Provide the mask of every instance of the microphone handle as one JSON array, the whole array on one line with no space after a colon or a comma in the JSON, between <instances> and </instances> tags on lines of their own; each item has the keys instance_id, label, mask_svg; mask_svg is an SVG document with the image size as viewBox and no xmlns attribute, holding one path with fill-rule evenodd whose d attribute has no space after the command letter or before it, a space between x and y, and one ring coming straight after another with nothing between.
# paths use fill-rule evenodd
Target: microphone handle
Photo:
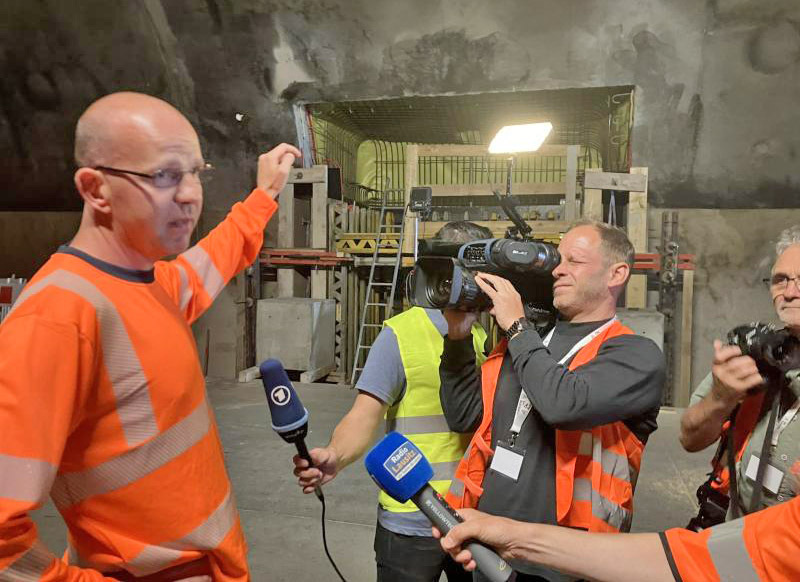
<instances>
[{"instance_id":1,"label":"microphone handle","mask_svg":"<svg viewBox=\"0 0 800 582\"><path fill-rule=\"evenodd\" d=\"M463 518L427 483L421 490L410 498L420 510L442 533L446 534L459 523L463 522ZM478 569L491 582L507 582L511 577L513 573L512 567L490 548L478 542L469 542L465 547L470 551Z\"/></svg>"},{"instance_id":2,"label":"microphone handle","mask_svg":"<svg viewBox=\"0 0 800 582\"><path fill-rule=\"evenodd\" d=\"M308 462L310 467L314 467L314 464L305 443L303 438L300 438L296 440L295 439L294 443L298 452L299 456L304 459ZM316 496L322 501L324 498L321 488L318 484L314 490Z\"/></svg>"}]
</instances>

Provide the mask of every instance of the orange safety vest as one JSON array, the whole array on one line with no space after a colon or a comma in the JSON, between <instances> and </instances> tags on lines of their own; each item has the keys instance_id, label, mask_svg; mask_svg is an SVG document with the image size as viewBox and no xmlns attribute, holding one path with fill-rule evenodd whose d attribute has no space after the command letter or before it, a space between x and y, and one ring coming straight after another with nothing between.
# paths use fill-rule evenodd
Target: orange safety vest
<instances>
[{"instance_id":1,"label":"orange safety vest","mask_svg":"<svg viewBox=\"0 0 800 582\"><path fill-rule=\"evenodd\" d=\"M740 462L754 430L758 422L764 399L765 393L762 391L745 399L739 408L735 418L733 442L736 462ZM728 468L726 450L727 432L730 428L730 421L726 421L722 431L720 445L711 462L713 478L710 482L711 487L724 494L728 494L730 483L730 476Z\"/></svg>"},{"instance_id":2,"label":"orange safety vest","mask_svg":"<svg viewBox=\"0 0 800 582\"><path fill-rule=\"evenodd\" d=\"M617 532L629 530L632 517L634 488L640 467L644 445L621 420L586 430L556 430L556 512L558 524L598 532ZM507 343L504 339L490 355L482 367L483 418L458 467L446 499L455 508L476 507L483 492L481 485L490 460L494 453L491 447L492 415L495 391ZM579 350L568 367L574 370L594 359L603 343L611 338L634 333L616 320L608 328Z\"/></svg>"},{"instance_id":3,"label":"orange safety vest","mask_svg":"<svg viewBox=\"0 0 800 582\"><path fill-rule=\"evenodd\" d=\"M723 580L735 580L739 582L795 582L800 579L800 534L800 496L789 501L748 515L743 518L721 524L697 533L678 528L665 532L666 546L676 579L688 582L719 582Z\"/></svg>"}]
</instances>

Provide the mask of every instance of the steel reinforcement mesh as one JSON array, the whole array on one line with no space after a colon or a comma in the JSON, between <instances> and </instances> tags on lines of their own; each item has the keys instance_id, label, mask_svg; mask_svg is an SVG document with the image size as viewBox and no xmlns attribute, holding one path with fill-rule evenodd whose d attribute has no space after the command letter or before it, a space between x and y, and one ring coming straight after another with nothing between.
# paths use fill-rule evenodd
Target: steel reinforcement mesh
<instances>
[{"instance_id":1,"label":"steel reinforcement mesh","mask_svg":"<svg viewBox=\"0 0 800 582\"><path fill-rule=\"evenodd\" d=\"M598 88L423 97L311 104L307 106L315 161L341 168L345 198L364 204L375 196L375 190L403 190L405 174L405 146L410 143L427 144L487 144L500 127L511 124L550 121L555 128L547 143L582 146L578 162L579 178L586 168L600 167L607 171L628 171L630 167L631 134L633 110L633 87ZM419 156L419 183L432 184L479 184L505 181L505 159L489 156ZM514 182L562 182L566 176L566 158L557 156L520 156L516 160ZM460 205L466 201L454 196L447 204Z\"/></svg>"}]
</instances>

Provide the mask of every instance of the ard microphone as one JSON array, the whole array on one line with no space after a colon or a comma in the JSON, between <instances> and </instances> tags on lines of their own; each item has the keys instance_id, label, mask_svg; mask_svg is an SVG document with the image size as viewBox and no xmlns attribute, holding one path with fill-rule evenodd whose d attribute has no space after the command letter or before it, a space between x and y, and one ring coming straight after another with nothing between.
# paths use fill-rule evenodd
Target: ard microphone
<instances>
[{"instance_id":1,"label":"ard microphone","mask_svg":"<svg viewBox=\"0 0 800 582\"><path fill-rule=\"evenodd\" d=\"M271 417L271 427L286 441L295 445L300 456L313 466L312 460L304 441L308 430L308 412L302 404L281 362L275 359L267 359L259 367L264 388L266 393ZM318 485L314 490L318 498L323 499L323 493Z\"/></svg>"},{"instance_id":2,"label":"ard microphone","mask_svg":"<svg viewBox=\"0 0 800 582\"><path fill-rule=\"evenodd\" d=\"M367 471L379 487L397 501L403 503L410 499L444 535L464 519L428 484L433 476L433 468L418 448L400 433L390 432L365 456L365 464ZM480 572L492 582L506 582L512 578L513 571L509 565L493 551L485 546L474 541L465 546L470 550Z\"/></svg>"}]
</instances>

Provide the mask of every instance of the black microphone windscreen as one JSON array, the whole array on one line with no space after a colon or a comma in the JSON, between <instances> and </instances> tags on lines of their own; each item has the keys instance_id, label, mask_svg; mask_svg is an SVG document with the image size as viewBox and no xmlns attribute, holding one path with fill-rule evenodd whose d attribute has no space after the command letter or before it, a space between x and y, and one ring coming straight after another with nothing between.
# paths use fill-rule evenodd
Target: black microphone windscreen
<instances>
[{"instance_id":1,"label":"black microphone windscreen","mask_svg":"<svg viewBox=\"0 0 800 582\"><path fill-rule=\"evenodd\" d=\"M268 359L261 363L260 370L263 384L266 394L270 411L272 428L279 434L297 429L308 423L308 412L303 406L281 362L275 359Z\"/></svg>"}]
</instances>

